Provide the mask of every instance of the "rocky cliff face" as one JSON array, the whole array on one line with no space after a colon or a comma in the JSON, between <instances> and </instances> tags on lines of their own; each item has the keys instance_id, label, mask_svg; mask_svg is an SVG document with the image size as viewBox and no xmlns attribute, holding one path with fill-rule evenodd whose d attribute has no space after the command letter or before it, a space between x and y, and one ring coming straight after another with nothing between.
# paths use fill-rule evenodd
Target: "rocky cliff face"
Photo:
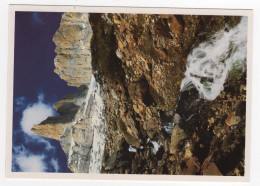
<instances>
[{"instance_id":1,"label":"rocky cliff face","mask_svg":"<svg viewBox=\"0 0 260 186\"><path fill-rule=\"evenodd\" d=\"M247 50L240 45L236 45L234 41L227 41L227 51L215 57L219 63L213 63L214 59L205 60L206 52L196 53L196 47L201 48L201 43L206 43L205 46L212 46L227 33L232 34L232 30L240 21L242 17L212 16L117 14L97 14L65 13L62 18L61 25L53 39L56 44L55 72L71 86L80 87L80 92L66 97L54 106L61 116L49 118L31 129L37 134L60 140L63 149L68 158L68 165L73 172L94 172L130 174L178 174L229 175L244 175L244 169L246 84L246 60L234 54L238 49ZM223 66L233 66L228 68L224 83L221 93L214 100L209 100L202 96L196 85L195 81L184 81L187 76L187 72L194 60L190 62L192 54L203 61L201 67L209 66L207 76L189 73L189 78L198 80L207 91L215 81L211 70L222 65L223 61L230 61Z\"/></svg>"},{"instance_id":2,"label":"rocky cliff face","mask_svg":"<svg viewBox=\"0 0 260 186\"><path fill-rule=\"evenodd\" d=\"M56 45L55 51L57 55L54 61L55 67L55 72L71 86L79 87L79 93L65 96L64 98L56 103L54 107L61 116L49 117L38 125L33 126L32 131L37 134L42 136L59 140L62 148L68 159L68 167L74 172L82 173L83 172L94 172L92 173L100 172L101 168L102 158L103 153L94 156L93 153L99 151L103 152L105 142L103 138L105 130L105 124L103 120L103 108L102 90L96 82L92 72L91 59L90 41L92 37L92 30L89 24L88 18L88 14L78 13L64 13L61 22L60 27L55 34L53 40ZM98 140L95 136L99 136Z\"/></svg>"},{"instance_id":3,"label":"rocky cliff face","mask_svg":"<svg viewBox=\"0 0 260 186\"><path fill-rule=\"evenodd\" d=\"M91 57L90 42L92 35L92 30L88 21L89 17L88 14L76 13L67 13L63 14L59 29L58 29L53 38L56 47L55 51L57 54L54 61L55 67L55 71L61 78L67 82L69 86L74 86L78 87L90 83L91 75L90 71L92 70L91 63Z\"/></svg>"}]
</instances>

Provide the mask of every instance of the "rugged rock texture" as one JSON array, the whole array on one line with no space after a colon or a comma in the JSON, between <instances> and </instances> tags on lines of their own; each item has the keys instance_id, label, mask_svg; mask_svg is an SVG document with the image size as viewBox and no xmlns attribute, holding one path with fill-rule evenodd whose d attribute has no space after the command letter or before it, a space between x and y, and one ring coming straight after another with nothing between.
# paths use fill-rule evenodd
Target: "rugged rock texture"
<instances>
[{"instance_id":1,"label":"rugged rock texture","mask_svg":"<svg viewBox=\"0 0 260 186\"><path fill-rule=\"evenodd\" d=\"M219 122L218 118L222 118L229 114L228 111L222 110L223 106L228 110L234 107L232 103L233 98L224 101L225 97L217 103L204 101L196 102L198 94L195 89L181 93L180 85L184 75L188 55L193 47L210 38L212 34L228 25L226 29L236 25L241 17L205 16L146 15L116 14L91 14L90 21L94 34L92 39L93 67L104 80L106 96L106 119L107 125L105 159L103 173L174 174L220 174L218 161L209 164L203 163L215 147L222 143L222 139L214 140L213 126ZM223 175L229 174L233 175L235 167L240 162L235 162L226 173L221 169ZM196 115L203 112L197 120L187 121L193 112ZM238 146L242 147L244 138L239 134ZM216 116L210 114L212 107L220 114ZM245 86L241 83L237 85L226 84L230 87ZM238 100L243 101L242 92L237 92L240 96ZM243 174L243 166L238 169L239 174ZM241 155L238 159L242 163L244 159ZM173 121L176 125L171 133ZM245 127L241 119L241 128ZM207 143L214 143L211 148ZM229 134L233 136L234 131L230 131ZM222 151L214 151L222 155ZM225 122L220 124L224 128ZM228 145L235 145L231 141ZM133 147L137 149L129 152ZM209 157L207 161L213 161ZM201 169L203 164L205 168Z\"/></svg>"},{"instance_id":2,"label":"rugged rock texture","mask_svg":"<svg viewBox=\"0 0 260 186\"><path fill-rule=\"evenodd\" d=\"M65 13L62 17L61 24L60 22L60 27L55 34L53 40L56 45L55 51L57 55L54 61L55 67L55 72L71 86L79 87L79 86L88 84L90 82L91 72L90 74L91 66L91 61L90 40L92 36L92 30L89 24L88 18L88 14L76 13Z\"/></svg>"},{"instance_id":3,"label":"rugged rock texture","mask_svg":"<svg viewBox=\"0 0 260 186\"><path fill-rule=\"evenodd\" d=\"M54 61L55 67L55 72L71 86L79 87L79 93L68 95L56 103L54 107L61 116L49 117L38 125L33 126L32 131L37 134L46 137L55 139L60 141L63 150L68 159L68 166L72 172L82 173L91 172L91 161L93 161L92 154L94 148L95 142L94 136L95 130L103 130L103 126L96 126L95 122L92 118L96 111L95 109L97 104L95 101L95 97L99 90L94 88L96 86L92 71L91 61L90 40L92 36L92 30L88 21L88 14L76 13L64 13L61 22L60 27L55 34L53 40L56 45L56 51L57 55ZM97 165L93 167L100 169Z\"/></svg>"},{"instance_id":4,"label":"rugged rock texture","mask_svg":"<svg viewBox=\"0 0 260 186\"><path fill-rule=\"evenodd\" d=\"M88 172L90 165L90 150L93 145L93 131L89 124L90 122L83 111L84 105L88 104L84 98L88 91L85 87L89 84L92 71L98 83L103 86L105 109L106 130L104 155L102 162L102 173L141 174L173 174L210 175L244 175L244 169L246 84L246 73L231 74L225 84L224 89L214 101L201 100L196 88L191 88L181 92L181 84L187 64L187 57L194 47L207 40L217 31L224 28L228 30L235 26L240 21L241 17L213 16L171 15L97 14L64 13L61 26L54 37L57 55L55 59L56 72L72 86L81 87L80 93L66 97L55 106L61 116L47 119L32 129L37 134L60 140L65 153L68 157L68 163L73 172ZM84 134L85 138L78 138ZM88 116L95 114L91 112ZM77 158L79 154L81 158Z\"/></svg>"}]
</instances>

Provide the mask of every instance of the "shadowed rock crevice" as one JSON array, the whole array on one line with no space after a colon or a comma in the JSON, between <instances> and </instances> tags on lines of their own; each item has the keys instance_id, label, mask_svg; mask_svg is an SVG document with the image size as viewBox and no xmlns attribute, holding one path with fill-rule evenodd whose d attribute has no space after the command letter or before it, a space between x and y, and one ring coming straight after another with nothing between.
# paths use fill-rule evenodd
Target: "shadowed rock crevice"
<instances>
[{"instance_id":1,"label":"shadowed rock crevice","mask_svg":"<svg viewBox=\"0 0 260 186\"><path fill-rule=\"evenodd\" d=\"M104 79L101 78L106 77L104 81L115 82L122 82L124 78L124 72L122 68L120 59L116 56L116 51L118 47L114 33L114 27L106 21L104 14L100 14L90 14L89 20L93 30L94 34L91 41L92 66L93 68L94 74L97 80L101 84L103 84Z\"/></svg>"}]
</instances>

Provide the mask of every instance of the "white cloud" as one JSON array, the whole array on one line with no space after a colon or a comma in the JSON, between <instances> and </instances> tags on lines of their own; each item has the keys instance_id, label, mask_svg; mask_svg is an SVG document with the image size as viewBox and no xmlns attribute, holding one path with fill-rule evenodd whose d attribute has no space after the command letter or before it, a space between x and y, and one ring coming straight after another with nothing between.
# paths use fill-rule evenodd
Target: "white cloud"
<instances>
[{"instance_id":1,"label":"white cloud","mask_svg":"<svg viewBox=\"0 0 260 186\"><path fill-rule=\"evenodd\" d=\"M18 165L22 172L44 172L46 171L46 167L44 161L44 156L42 155L35 155L30 153L30 151L26 150L26 149L22 144L21 146L17 146L13 148L15 154L14 155L13 159L14 163Z\"/></svg>"},{"instance_id":2,"label":"white cloud","mask_svg":"<svg viewBox=\"0 0 260 186\"><path fill-rule=\"evenodd\" d=\"M22 145L14 147L13 148L14 152L13 157L13 165L11 166L15 167L18 166L20 171L25 172L47 172L47 171L49 167L47 166L51 166L54 170L55 172L59 172L59 167L58 160L54 158L48 158L47 154L50 152L48 148L45 147L45 151L41 155L35 154L32 152L28 150ZM49 145L52 150L53 148L54 147L50 145L48 141L46 141ZM41 140L37 138L37 140L42 142ZM14 169L17 170L17 168Z\"/></svg>"},{"instance_id":3,"label":"white cloud","mask_svg":"<svg viewBox=\"0 0 260 186\"><path fill-rule=\"evenodd\" d=\"M44 143L45 145L45 150L48 151L54 150L54 146L51 145L49 141L45 140L43 137L36 135L32 137L36 138L39 143Z\"/></svg>"},{"instance_id":4,"label":"white cloud","mask_svg":"<svg viewBox=\"0 0 260 186\"><path fill-rule=\"evenodd\" d=\"M23 132L28 135L24 135L24 140L23 145L16 146L13 147L14 152L13 157L13 167L19 167L20 171L25 172L44 172L48 171L49 166L53 167L54 171L57 172L59 171L59 165L57 159L47 158L47 154L55 152L55 147L51 145L51 143L46 139L31 132L31 129L34 124L38 124L50 116L54 116L55 112L50 104L44 103L44 94L40 93L38 96L38 102L31 104L25 108L24 101L27 98L23 97L17 99L16 104L19 105L23 105L24 109L20 123ZM43 147L42 152L38 152L36 153L29 150L25 148L25 145L31 145L29 144L34 143L41 145Z\"/></svg>"},{"instance_id":5,"label":"white cloud","mask_svg":"<svg viewBox=\"0 0 260 186\"><path fill-rule=\"evenodd\" d=\"M13 147L14 153L17 154L19 153L21 155L25 155L26 151L24 146L22 144L21 146L17 146Z\"/></svg>"},{"instance_id":6,"label":"white cloud","mask_svg":"<svg viewBox=\"0 0 260 186\"><path fill-rule=\"evenodd\" d=\"M18 105L24 105L24 103L26 99L24 96L20 96L22 97L19 97L15 99L15 103Z\"/></svg>"},{"instance_id":7,"label":"white cloud","mask_svg":"<svg viewBox=\"0 0 260 186\"><path fill-rule=\"evenodd\" d=\"M46 168L44 161L44 156L34 155L29 156L25 156L21 155L16 157L16 162L20 168L22 172L45 172Z\"/></svg>"},{"instance_id":8,"label":"white cloud","mask_svg":"<svg viewBox=\"0 0 260 186\"><path fill-rule=\"evenodd\" d=\"M25 107L25 104L26 98L23 96L16 98L14 102L15 102L16 106L15 104L15 110L16 112L19 111Z\"/></svg>"},{"instance_id":9,"label":"white cloud","mask_svg":"<svg viewBox=\"0 0 260 186\"><path fill-rule=\"evenodd\" d=\"M24 132L32 136L33 134L31 131L31 129L34 124L38 124L47 118L47 117L52 116L54 115L54 111L52 107L50 105L43 103L44 96L42 95L44 94L39 94L38 98L38 102L35 103L29 106L23 111L22 118L20 123L22 128Z\"/></svg>"},{"instance_id":10,"label":"white cloud","mask_svg":"<svg viewBox=\"0 0 260 186\"><path fill-rule=\"evenodd\" d=\"M44 94L42 93L40 93L37 98L38 98L38 102L43 102L44 98Z\"/></svg>"},{"instance_id":11,"label":"white cloud","mask_svg":"<svg viewBox=\"0 0 260 186\"><path fill-rule=\"evenodd\" d=\"M53 159L51 159L51 163L53 166L55 170L55 172L58 172L59 170L58 161Z\"/></svg>"}]
</instances>

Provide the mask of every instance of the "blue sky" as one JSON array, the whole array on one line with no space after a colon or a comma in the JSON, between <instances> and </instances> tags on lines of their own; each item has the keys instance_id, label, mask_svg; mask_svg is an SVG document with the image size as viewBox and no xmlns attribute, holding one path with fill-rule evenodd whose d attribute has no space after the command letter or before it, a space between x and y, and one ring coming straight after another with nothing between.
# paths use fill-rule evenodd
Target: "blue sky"
<instances>
[{"instance_id":1,"label":"blue sky","mask_svg":"<svg viewBox=\"0 0 260 186\"><path fill-rule=\"evenodd\" d=\"M15 21L15 45L14 68L14 80L13 131L12 166L12 172L71 172L67 167L65 154L62 150L58 141L45 138L34 134L29 130L33 124L38 124L49 116L59 114L53 109L53 105L57 101L61 99L66 95L78 91L76 88L67 86L66 82L62 80L54 72L55 45L52 40L54 34L58 28L61 18L62 13L38 12L16 12Z\"/></svg>"}]
</instances>

